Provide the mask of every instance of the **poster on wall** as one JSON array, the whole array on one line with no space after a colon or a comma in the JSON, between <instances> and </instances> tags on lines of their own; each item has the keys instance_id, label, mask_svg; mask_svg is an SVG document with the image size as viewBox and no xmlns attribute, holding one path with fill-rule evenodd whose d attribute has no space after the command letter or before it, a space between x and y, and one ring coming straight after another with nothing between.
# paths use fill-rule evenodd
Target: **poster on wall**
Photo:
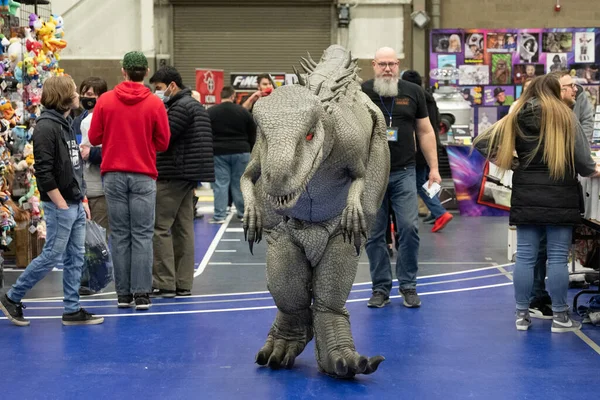
<instances>
[{"instance_id":1,"label":"poster on wall","mask_svg":"<svg viewBox=\"0 0 600 400\"><path fill-rule=\"evenodd\" d=\"M522 84L528 79L532 79L538 76L545 75L545 66L542 64L513 64L513 83L518 84Z\"/></svg>"},{"instance_id":2,"label":"poster on wall","mask_svg":"<svg viewBox=\"0 0 600 400\"><path fill-rule=\"evenodd\" d=\"M221 103L221 92L224 86L224 71L220 70L197 68L196 71L196 90L200 95L200 102L207 107Z\"/></svg>"},{"instance_id":3,"label":"poster on wall","mask_svg":"<svg viewBox=\"0 0 600 400\"><path fill-rule=\"evenodd\" d=\"M539 45L539 35L536 33L519 33L518 36L519 57L521 63L534 63L538 61L539 53L538 55Z\"/></svg>"},{"instance_id":4,"label":"poster on wall","mask_svg":"<svg viewBox=\"0 0 600 400\"><path fill-rule=\"evenodd\" d=\"M461 216L507 216L508 212L505 207L497 206L492 207L485 203L488 198L484 196L490 191L482 193L482 187L489 178L485 179L485 174L489 175L489 169L486 171L487 160L477 151L471 151L471 146L456 146L450 145L446 148L459 209ZM501 205L505 204L505 200L498 198Z\"/></svg>"},{"instance_id":5,"label":"poster on wall","mask_svg":"<svg viewBox=\"0 0 600 400\"><path fill-rule=\"evenodd\" d=\"M571 52L573 47L573 33L563 32L543 32L542 35L542 52L547 53L558 53Z\"/></svg>"},{"instance_id":6,"label":"poster on wall","mask_svg":"<svg viewBox=\"0 0 600 400\"><path fill-rule=\"evenodd\" d=\"M543 29L440 29L431 31L430 52L430 70L443 67L455 67L458 71L458 79L447 83L457 87L465 99L471 103L474 108L483 107L496 108L495 121L504 114L499 108L507 107L522 94L522 86L525 81L558 70L568 70L577 84L586 86L586 95L597 105L598 89L600 82L600 28L545 28ZM478 115L475 111L474 136L479 133ZM441 85L446 83L430 78L430 85ZM486 110L486 117L490 116Z\"/></svg>"},{"instance_id":7,"label":"poster on wall","mask_svg":"<svg viewBox=\"0 0 600 400\"><path fill-rule=\"evenodd\" d=\"M595 60L594 48L595 50L594 38L593 34L586 32L576 32L575 35L575 56L574 63L593 63Z\"/></svg>"}]
</instances>

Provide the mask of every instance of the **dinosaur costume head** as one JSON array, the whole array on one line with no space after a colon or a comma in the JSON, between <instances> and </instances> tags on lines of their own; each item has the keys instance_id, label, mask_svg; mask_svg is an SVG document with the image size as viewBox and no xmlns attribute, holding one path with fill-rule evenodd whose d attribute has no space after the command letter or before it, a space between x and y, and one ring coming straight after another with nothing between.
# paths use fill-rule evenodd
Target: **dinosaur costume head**
<instances>
[{"instance_id":1,"label":"dinosaur costume head","mask_svg":"<svg viewBox=\"0 0 600 400\"><path fill-rule=\"evenodd\" d=\"M333 127L331 115L326 111L321 99L317 95L319 88L312 91L300 85L282 87L256 103L253 113L263 139L261 143L261 153L262 177L268 200L272 203L276 210L280 211L292 208L319 167L329 154L333 144Z\"/></svg>"}]
</instances>

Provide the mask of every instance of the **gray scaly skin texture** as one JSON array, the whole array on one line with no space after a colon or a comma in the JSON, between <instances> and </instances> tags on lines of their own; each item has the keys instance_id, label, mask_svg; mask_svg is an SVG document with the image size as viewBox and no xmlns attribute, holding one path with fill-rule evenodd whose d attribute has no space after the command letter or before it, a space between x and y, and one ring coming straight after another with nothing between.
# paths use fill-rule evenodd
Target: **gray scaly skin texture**
<instances>
[{"instance_id":1,"label":"gray scaly skin texture","mask_svg":"<svg viewBox=\"0 0 600 400\"><path fill-rule=\"evenodd\" d=\"M254 243L261 241L264 231L267 243L267 284L278 310L265 344L256 355L256 363L274 368L292 367L295 359L315 335L318 369L332 376L346 378L374 372L384 359L381 355L368 358L356 352L350 328L349 314L345 307L357 270L359 254L382 201L388 182L390 162L385 123L382 113L361 90L357 67L349 52L339 46L330 46L317 65L310 57L301 61L306 74L298 74L300 85L282 87L256 103L253 112L258 126L257 139L249 164L241 180L245 204L244 229L252 253Z\"/></svg>"}]
</instances>

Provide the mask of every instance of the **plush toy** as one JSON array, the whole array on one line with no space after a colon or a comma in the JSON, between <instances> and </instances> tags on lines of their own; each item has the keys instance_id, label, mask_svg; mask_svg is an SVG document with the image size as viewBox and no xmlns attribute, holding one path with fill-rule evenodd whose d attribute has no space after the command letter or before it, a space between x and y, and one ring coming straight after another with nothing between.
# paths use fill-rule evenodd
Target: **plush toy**
<instances>
[{"instance_id":1,"label":"plush toy","mask_svg":"<svg viewBox=\"0 0 600 400\"><path fill-rule=\"evenodd\" d=\"M16 227L16 223L14 219L10 209L3 204L0 208L0 228L2 231L2 233L0 241L0 245L4 246L8 246L12 240L8 238L7 232Z\"/></svg>"},{"instance_id":2,"label":"plush toy","mask_svg":"<svg viewBox=\"0 0 600 400\"><path fill-rule=\"evenodd\" d=\"M0 113L2 113L2 115L3 119L4 119L10 123L10 126L16 126L15 112L10 101L9 101L4 98L3 98L1 99L0 100Z\"/></svg>"},{"instance_id":3,"label":"plush toy","mask_svg":"<svg viewBox=\"0 0 600 400\"><path fill-rule=\"evenodd\" d=\"M15 126L12 130L13 139L14 139L13 151L13 155L18 154L22 154L24 148L30 138L28 133L29 132L25 131L26 126Z\"/></svg>"},{"instance_id":4,"label":"plush toy","mask_svg":"<svg viewBox=\"0 0 600 400\"><path fill-rule=\"evenodd\" d=\"M43 49L46 53L49 52L56 52L61 50L65 48L67 44L64 40L54 37L56 27L53 22L48 21L43 24L42 28L37 31L37 36L43 43Z\"/></svg>"},{"instance_id":5,"label":"plush toy","mask_svg":"<svg viewBox=\"0 0 600 400\"><path fill-rule=\"evenodd\" d=\"M26 162L29 167L33 166L34 162L33 146L31 143L27 143L24 147L23 152L23 156Z\"/></svg>"},{"instance_id":6,"label":"plush toy","mask_svg":"<svg viewBox=\"0 0 600 400\"><path fill-rule=\"evenodd\" d=\"M20 8L21 4L17 2L12 0L8 0L9 6L9 14L13 16L16 16L17 14L17 10Z\"/></svg>"},{"instance_id":7,"label":"plush toy","mask_svg":"<svg viewBox=\"0 0 600 400\"><path fill-rule=\"evenodd\" d=\"M63 17L59 15L53 14L49 20L55 24L55 30L54 37L58 39L62 39L64 36L64 22Z\"/></svg>"},{"instance_id":8,"label":"plush toy","mask_svg":"<svg viewBox=\"0 0 600 400\"><path fill-rule=\"evenodd\" d=\"M13 65L15 65L19 62L22 61L23 53L26 53L26 47L22 43L21 39L17 38L11 38L10 43L7 50L8 57Z\"/></svg>"},{"instance_id":9,"label":"plush toy","mask_svg":"<svg viewBox=\"0 0 600 400\"><path fill-rule=\"evenodd\" d=\"M37 229L38 239L46 239L46 224L44 220L42 220L39 224L38 222Z\"/></svg>"},{"instance_id":10,"label":"plush toy","mask_svg":"<svg viewBox=\"0 0 600 400\"><path fill-rule=\"evenodd\" d=\"M28 184L28 190L26 194L20 197L18 201L19 207L22 207L24 202L26 202L34 195L36 187L35 177L30 173L27 174Z\"/></svg>"}]
</instances>

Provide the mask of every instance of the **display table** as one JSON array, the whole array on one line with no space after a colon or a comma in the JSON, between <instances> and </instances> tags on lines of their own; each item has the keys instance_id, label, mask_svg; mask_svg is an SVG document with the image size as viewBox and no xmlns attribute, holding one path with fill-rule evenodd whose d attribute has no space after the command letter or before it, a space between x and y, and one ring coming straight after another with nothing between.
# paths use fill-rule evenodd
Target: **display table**
<instances>
[{"instance_id":1,"label":"display table","mask_svg":"<svg viewBox=\"0 0 600 400\"><path fill-rule=\"evenodd\" d=\"M584 219L593 221L597 221L600 225L600 178L584 178L580 178L580 182L583 188L584 199L585 209Z\"/></svg>"}]
</instances>

